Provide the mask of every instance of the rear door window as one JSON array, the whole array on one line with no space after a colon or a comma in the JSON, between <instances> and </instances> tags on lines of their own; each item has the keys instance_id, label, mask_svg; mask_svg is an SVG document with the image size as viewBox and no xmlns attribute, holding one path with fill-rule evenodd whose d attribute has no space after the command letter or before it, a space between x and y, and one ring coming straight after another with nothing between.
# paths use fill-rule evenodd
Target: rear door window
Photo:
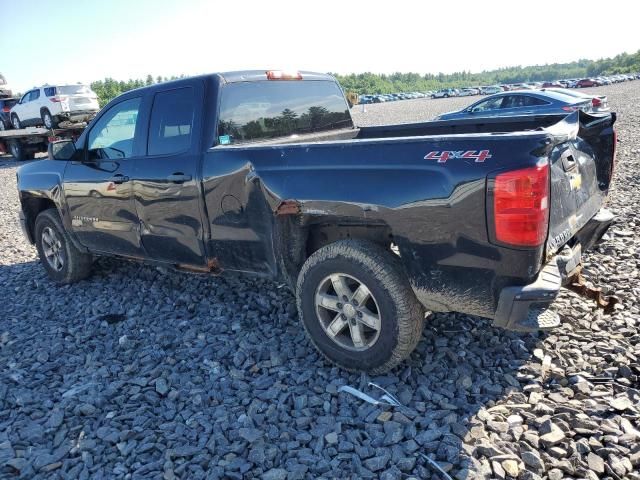
<instances>
[{"instance_id":1,"label":"rear door window","mask_svg":"<svg viewBox=\"0 0 640 480\"><path fill-rule=\"evenodd\" d=\"M539 98L531 96L525 96L524 99L524 106L534 106L547 105L551 102L548 102Z\"/></svg>"},{"instance_id":2,"label":"rear door window","mask_svg":"<svg viewBox=\"0 0 640 480\"><path fill-rule=\"evenodd\" d=\"M44 90L45 94L47 97L51 97L56 95L56 91L55 87L45 87Z\"/></svg>"},{"instance_id":3,"label":"rear door window","mask_svg":"<svg viewBox=\"0 0 640 480\"><path fill-rule=\"evenodd\" d=\"M218 143L223 145L228 144L239 144L279 138L291 138L292 136L353 127L348 106L342 91L334 81L268 81L240 82L228 84L222 88L218 130Z\"/></svg>"},{"instance_id":4,"label":"rear door window","mask_svg":"<svg viewBox=\"0 0 640 480\"><path fill-rule=\"evenodd\" d=\"M186 87L160 92L155 94L152 108L148 140L148 155L166 155L184 152L190 150L195 109L195 96L193 87Z\"/></svg>"}]
</instances>

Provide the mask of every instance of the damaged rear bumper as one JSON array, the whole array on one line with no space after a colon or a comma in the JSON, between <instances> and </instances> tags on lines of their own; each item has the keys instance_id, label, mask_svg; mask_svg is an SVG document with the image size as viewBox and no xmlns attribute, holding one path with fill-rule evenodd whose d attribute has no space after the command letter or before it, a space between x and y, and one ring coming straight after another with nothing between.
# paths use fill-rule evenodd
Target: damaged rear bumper
<instances>
[{"instance_id":1,"label":"damaged rear bumper","mask_svg":"<svg viewBox=\"0 0 640 480\"><path fill-rule=\"evenodd\" d=\"M590 289L581 282L581 290L573 287L580 278L582 250L590 248L602 237L613 221L614 215L606 209L601 209L574 237L575 241L572 247L566 246L562 253L554 257L541 271L534 282L523 286L512 286L501 289L493 324L506 329L520 331L531 331L549 329L560 325L559 315L549 308L563 285L589 298L596 298L600 307L611 310L618 299L606 299L599 293L594 297L592 291L599 292L599 289Z\"/></svg>"}]
</instances>

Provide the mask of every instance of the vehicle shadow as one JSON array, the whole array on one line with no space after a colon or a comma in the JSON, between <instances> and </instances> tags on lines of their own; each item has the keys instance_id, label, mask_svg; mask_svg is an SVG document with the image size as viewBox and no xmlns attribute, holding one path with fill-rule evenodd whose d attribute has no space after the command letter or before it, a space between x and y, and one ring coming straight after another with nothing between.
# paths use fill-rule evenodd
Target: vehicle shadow
<instances>
[{"instance_id":1,"label":"vehicle shadow","mask_svg":"<svg viewBox=\"0 0 640 480\"><path fill-rule=\"evenodd\" d=\"M256 478L272 468L283 468L293 478L434 478L446 478L424 458L425 454L455 479L492 477L490 462L481 458L503 454L486 440L490 434L514 443L522 433L517 421L506 420L511 413L496 404L504 402L527 404L522 385L534 376L527 366L541 336L516 334L491 328L487 320L455 314L437 314L428 316L423 337L410 359L390 374L373 377L332 367L315 351L298 322L294 299L288 289L269 281L232 275L217 277L166 272L154 267L108 259L99 259L93 277L70 286L56 286L49 281L37 261L0 266L0 279L7 287L0 311L0 460L0 475L48 478L50 468L71 477L112 475L115 471L134 474L145 464L145 475L190 478ZM373 382L398 398L402 407L375 406L338 389L347 384L378 398L379 392L367 383Z\"/></svg>"}]
</instances>

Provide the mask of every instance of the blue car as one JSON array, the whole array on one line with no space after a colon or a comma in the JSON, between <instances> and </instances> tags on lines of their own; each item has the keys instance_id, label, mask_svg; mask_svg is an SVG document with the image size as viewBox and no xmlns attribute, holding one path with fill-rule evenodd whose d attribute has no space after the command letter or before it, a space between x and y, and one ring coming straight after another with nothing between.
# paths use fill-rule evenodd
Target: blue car
<instances>
[{"instance_id":1,"label":"blue car","mask_svg":"<svg viewBox=\"0 0 640 480\"><path fill-rule=\"evenodd\" d=\"M476 117L497 117L536 114L567 114L579 110L587 112L591 111L592 105L590 100L583 98L573 97L560 92L548 91L510 91L491 95L474 103L462 110L442 114L434 119L441 120L464 119Z\"/></svg>"}]
</instances>

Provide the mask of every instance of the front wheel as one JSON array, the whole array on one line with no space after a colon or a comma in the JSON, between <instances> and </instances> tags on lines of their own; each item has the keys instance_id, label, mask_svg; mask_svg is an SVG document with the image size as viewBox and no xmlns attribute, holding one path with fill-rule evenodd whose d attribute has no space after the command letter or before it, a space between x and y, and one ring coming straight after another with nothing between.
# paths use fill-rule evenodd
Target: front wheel
<instances>
[{"instance_id":1,"label":"front wheel","mask_svg":"<svg viewBox=\"0 0 640 480\"><path fill-rule=\"evenodd\" d=\"M21 123L17 115L18 114L13 114L11 118L14 129L20 129L21 127Z\"/></svg>"},{"instance_id":2,"label":"front wheel","mask_svg":"<svg viewBox=\"0 0 640 480\"><path fill-rule=\"evenodd\" d=\"M299 275L296 289L298 310L302 324L314 345L328 360L348 370L364 370L376 374L386 372L406 359L414 349L421 336L424 318L424 313L411 288L398 258L380 246L368 242L353 240L346 240L330 244L318 250L305 262Z\"/></svg>"},{"instance_id":3,"label":"front wheel","mask_svg":"<svg viewBox=\"0 0 640 480\"><path fill-rule=\"evenodd\" d=\"M61 222L57 210L52 208L41 212L37 217L35 223L35 233L36 245L40 259L50 279L59 284L67 284L76 282L85 278L91 274L92 256L77 249L70 239Z\"/></svg>"}]
</instances>

